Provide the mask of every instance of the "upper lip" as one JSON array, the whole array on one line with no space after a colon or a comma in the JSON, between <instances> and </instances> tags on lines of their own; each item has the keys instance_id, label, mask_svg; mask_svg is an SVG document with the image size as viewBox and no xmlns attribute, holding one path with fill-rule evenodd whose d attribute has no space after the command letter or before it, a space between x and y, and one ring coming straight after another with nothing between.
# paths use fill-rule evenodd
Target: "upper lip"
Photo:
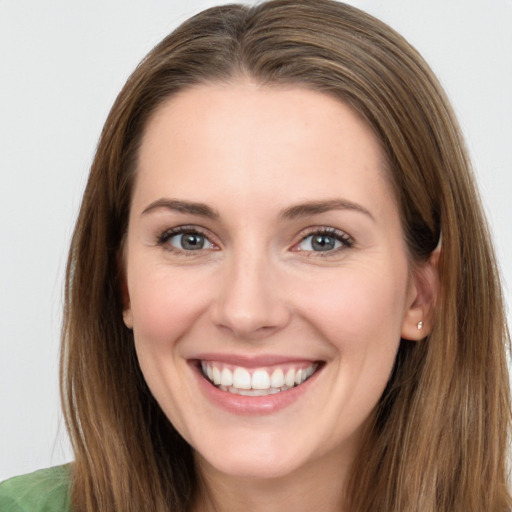
<instances>
[{"instance_id":1,"label":"upper lip","mask_svg":"<svg viewBox=\"0 0 512 512\"><path fill-rule=\"evenodd\" d=\"M299 363L308 363L320 362L318 359L307 357L264 354L256 356L251 356L239 354L225 353L202 353L190 358L191 360L219 362L247 368L257 368L267 366L274 366L282 364Z\"/></svg>"}]
</instances>

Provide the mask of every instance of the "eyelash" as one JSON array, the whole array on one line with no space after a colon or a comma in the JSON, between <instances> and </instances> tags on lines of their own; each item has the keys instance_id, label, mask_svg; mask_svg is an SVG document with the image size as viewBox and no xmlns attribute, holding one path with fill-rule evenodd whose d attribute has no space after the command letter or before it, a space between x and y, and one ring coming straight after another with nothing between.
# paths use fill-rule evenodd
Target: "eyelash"
<instances>
[{"instance_id":1,"label":"eyelash","mask_svg":"<svg viewBox=\"0 0 512 512\"><path fill-rule=\"evenodd\" d=\"M310 227L307 231L301 238L301 240L296 244L294 246L296 252L301 252L308 257L328 257L338 253L340 251L352 248L354 245L354 240L346 233L338 229L330 227ZM309 238L316 235L317 236L326 236L331 237L336 241L340 242L341 246L339 247L323 251L302 250L297 247Z\"/></svg>"},{"instance_id":2,"label":"eyelash","mask_svg":"<svg viewBox=\"0 0 512 512\"><path fill-rule=\"evenodd\" d=\"M292 250L295 252L300 252L309 257L329 257L343 250L352 248L355 245L353 239L346 233L338 229L330 227L311 227L306 230L306 233L303 233L299 242L293 245ZM165 231L157 237L157 245L164 246L167 250L189 256L197 255L196 253L202 252L203 248L196 250L187 250L176 247L168 243L173 237L184 234L197 235L204 237L205 241L215 247L218 245L211 241L210 236L196 226L189 226L185 225L170 229ZM307 250L299 249L298 246L314 235L331 237L336 241L340 242L341 246L339 247L322 251Z\"/></svg>"},{"instance_id":3,"label":"eyelash","mask_svg":"<svg viewBox=\"0 0 512 512\"><path fill-rule=\"evenodd\" d=\"M157 237L157 245L161 246L165 246L166 250L188 256L197 256L197 253L202 252L203 248L196 250L187 250L172 246L169 242L173 237L185 234L194 235L198 235L204 238L206 242L213 246L217 246L204 231L195 226L181 226L167 230Z\"/></svg>"}]
</instances>

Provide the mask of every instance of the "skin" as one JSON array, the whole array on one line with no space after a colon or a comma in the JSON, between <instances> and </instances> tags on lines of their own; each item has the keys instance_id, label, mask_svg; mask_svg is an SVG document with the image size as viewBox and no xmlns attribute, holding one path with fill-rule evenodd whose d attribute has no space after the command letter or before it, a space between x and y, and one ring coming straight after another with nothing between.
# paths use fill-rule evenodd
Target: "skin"
<instances>
[{"instance_id":1,"label":"skin","mask_svg":"<svg viewBox=\"0 0 512 512\"><path fill-rule=\"evenodd\" d=\"M396 201L384 169L382 152L372 131L348 106L328 96L302 88L262 87L242 78L229 84L211 84L192 87L166 101L149 121L142 142L124 252L126 287L124 321L133 330L138 358L149 387L169 419L195 450L197 467L204 484L196 510L207 510L210 503L218 510L341 510L343 501L343 485L360 444L363 429L388 380L401 337L420 340L427 332L433 285L431 262L411 270ZM325 362L304 393L289 405L269 414L243 416L218 407L205 396L189 360L204 352L247 356L274 355ZM180 234L162 237L170 228L193 227L206 236L203 250L184 250ZM216 217L154 205L160 199L202 203L216 213ZM310 234L326 228L336 229L336 248L328 251L313 251ZM290 216L291 208L301 204L336 200L343 203L321 212L305 209ZM424 320L423 331L416 329L419 321Z\"/></svg>"}]
</instances>

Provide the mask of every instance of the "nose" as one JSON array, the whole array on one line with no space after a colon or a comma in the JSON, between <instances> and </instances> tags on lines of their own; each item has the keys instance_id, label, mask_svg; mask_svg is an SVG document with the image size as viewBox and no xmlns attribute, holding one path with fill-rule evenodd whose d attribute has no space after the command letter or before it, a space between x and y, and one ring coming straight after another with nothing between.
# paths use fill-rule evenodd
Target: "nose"
<instances>
[{"instance_id":1,"label":"nose","mask_svg":"<svg viewBox=\"0 0 512 512\"><path fill-rule=\"evenodd\" d=\"M267 258L252 254L246 255L237 258L233 256L231 263L226 265L217 298L213 307L213 320L217 327L230 332L238 338L250 341L263 339L281 330L289 323L291 315L290 307L287 303L285 289L281 286L283 283L278 271Z\"/></svg>"}]
</instances>

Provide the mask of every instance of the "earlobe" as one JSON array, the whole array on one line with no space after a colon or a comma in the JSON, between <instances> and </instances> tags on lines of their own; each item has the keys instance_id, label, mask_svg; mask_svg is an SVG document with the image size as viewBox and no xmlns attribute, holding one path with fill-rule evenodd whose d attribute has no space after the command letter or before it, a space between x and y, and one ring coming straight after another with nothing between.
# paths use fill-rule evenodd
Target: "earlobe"
<instances>
[{"instance_id":1,"label":"earlobe","mask_svg":"<svg viewBox=\"0 0 512 512\"><path fill-rule=\"evenodd\" d=\"M123 320L125 325L128 329L132 329L133 327L133 319L131 307L123 310Z\"/></svg>"},{"instance_id":2,"label":"earlobe","mask_svg":"<svg viewBox=\"0 0 512 512\"><path fill-rule=\"evenodd\" d=\"M133 318L129 293L124 272L123 273L121 283L121 289L123 309L123 321L127 328L132 329L133 327Z\"/></svg>"},{"instance_id":3,"label":"earlobe","mask_svg":"<svg viewBox=\"0 0 512 512\"><path fill-rule=\"evenodd\" d=\"M133 317L131 307L130 298L125 276L123 275L121 284L121 288L123 308L123 320L127 328L132 329L133 327Z\"/></svg>"},{"instance_id":4,"label":"earlobe","mask_svg":"<svg viewBox=\"0 0 512 512\"><path fill-rule=\"evenodd\" d=\"M123 308L123 322L127 328L132 329L133 327L133 318L130 299L127 282L126 274L124 265L123 258L118 254L117 262L119 270L119 283L121 295L122 304Z\"/></svg>"},{"instance_id":5,"label":"earlobe","mask_svg":"<svg viewBox=\"0 0 512 512\"><path fill-rule=\"evenodd\" d=\"M415 341L425 338L432 331L435 308L439 292L439 276L438 265L440 254L440 249L436 249L427 261L414 270L412 278L410 304L404 315L401 336L404 339Z\"/></svg>"}]
</instances>

